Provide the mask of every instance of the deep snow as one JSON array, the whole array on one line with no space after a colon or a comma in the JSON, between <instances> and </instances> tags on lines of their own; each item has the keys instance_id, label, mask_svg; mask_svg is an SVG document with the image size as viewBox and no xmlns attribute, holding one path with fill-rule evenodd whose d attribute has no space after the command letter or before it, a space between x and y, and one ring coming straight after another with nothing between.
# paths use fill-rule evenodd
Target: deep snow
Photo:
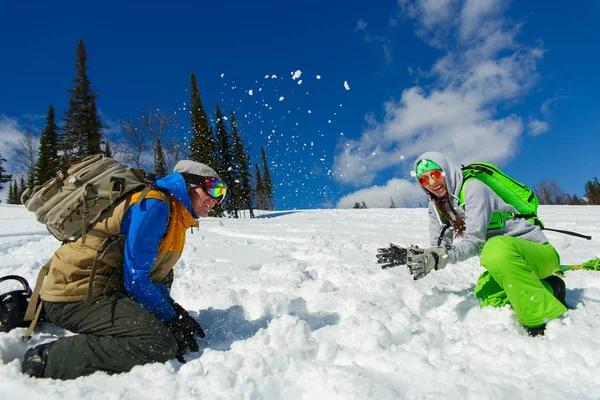
<instances>
[{"instance_id":1,"label":"deep snow","mask_svg":"<svg viewBox=\"0 0 600 400\"><path fill-rule=\"evenodd\" d=\"M200 352L187 355L190 361L183 365L175 361L136 367L129 373L111 376L101 373L71 381L37 380L20 374L20 358L28 347L69 333L46 323L28 345L20 341L24 328L0 335L0 399L228 399L595 399L600 398L600 271L569 271L566 278L568 314L549 323L544 337L532 338L526 335L509 308L480 308L478 300L471 294L478 275L483 271L477 257L414 281L404 267L382 271L376 263L376 249L390 243L427 246L427 209L368 209L364 210L320 210L275 212L255 219L201 219L199 230L188 236L188 244L176 269L173 297L192 312L207 333ZM0 275L21 274L33 284L37 273L59 244L22 206L0 205ZM592 242L548 231L548 237L561 254L563 263L575 264L600 255L600 206L542 206L539 214L549 228L573 230L594 236ZM3 282L0 292L8 290Z\"/></svg>"}]
</instances>

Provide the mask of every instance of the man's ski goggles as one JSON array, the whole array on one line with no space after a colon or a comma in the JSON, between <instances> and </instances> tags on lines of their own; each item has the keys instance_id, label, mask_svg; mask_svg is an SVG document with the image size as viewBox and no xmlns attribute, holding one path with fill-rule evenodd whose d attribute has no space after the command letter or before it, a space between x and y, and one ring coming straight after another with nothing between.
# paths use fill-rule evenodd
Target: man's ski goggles
<instances>
[{"instance_id":1,"label":"man's ski goggles","mask_svg":"<svg viewBox=\"0 0 600 400\"><path fill-rule=\"evenodd\" d=\"M218 200L220 204L223 202L226 196L227 192L227 186L225 182L218 178L214 177L205 177L197 175L185 173L181 173L187 183L190 184L202 187L203 191L211 197Z\"/></svg>"},{"instance_id":2,"label":"man's ski goggles","mask_svg":"<svg viewBox=\"0 0 600 400\"><path fill-rule=\"evenodd\" d=\"M431 170L431 176L429 177L424 175L424 174L419 178L419 182L421 186L425 186L430 183L431 178L432 179L436 181L440 179L442 176L442 171L440 170Z\"/></svg>"},{"instance_id":3,"label":"man's ski goggles","mask_svg":"<svg viewBox=\"0 0 600 400\"><path fill-rule=\"evenodd\" d=\"M220 204L223 202L226 196L227 192L227 186L224 181L218 178L214 177L206 177L204 181L203 188L206 193L213 198L218 200Z\"/></svg>"}]
</instances>

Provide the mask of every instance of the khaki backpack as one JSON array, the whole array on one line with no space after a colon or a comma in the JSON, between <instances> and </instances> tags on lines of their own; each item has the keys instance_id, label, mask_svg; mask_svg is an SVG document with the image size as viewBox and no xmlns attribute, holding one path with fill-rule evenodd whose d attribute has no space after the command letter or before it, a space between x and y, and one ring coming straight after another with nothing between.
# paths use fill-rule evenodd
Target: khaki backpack
<instances>
[{"instance_id":1,"label":"khaki backpack","mask_svg":"<svg viewBox=\"0 0 600 400\"><path fill-rule=\"evenodd\" d=\"M146 186L150 186L152 180L146 178L146 174L141 169L131 168L113 159L102 155L94 155L86 158L80 162L69 167L66 171L58 171L55 177L47 181L44 185L25 190L21 197L21 201L29 211L34 212L38 222L45 224L48 230L60 241L72 241L82 237L85 241L85 232L98 221L102 213L131 193L142 190Z\"/></svg>"}]
</instances>

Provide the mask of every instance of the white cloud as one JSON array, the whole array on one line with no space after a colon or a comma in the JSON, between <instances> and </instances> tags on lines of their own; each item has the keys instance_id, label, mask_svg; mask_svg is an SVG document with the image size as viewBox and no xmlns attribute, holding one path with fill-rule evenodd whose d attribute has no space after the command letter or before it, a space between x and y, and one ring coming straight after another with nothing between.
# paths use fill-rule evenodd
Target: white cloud
<instances>
[{"instance_id":1,"label":"white cloud","mask_svg":"<svg viewBox=\"0 0 600 400\"><path fill-rule=\"evenodd\" d=\"M549 131L549 124L546 122L538 120L531 120L528 124L529 133L534 136L536 136L545 133Z\"/></svg>"},{"instance_id":2,"label":"white cloud","mask_svg":"<svg viewBox=\"0 0 600 400\"><path fill-rule=\"evenodd\" d=\"M430 30L445 24L450 20L454 12L453 7L457 0L417 0L413 1L409 0L399 0L399 4L410 18L418 20L424 29Z\"/></svg>"},{"instance_id":3,"label":"white cloud","mask_svg":"<svg viewBox=\"0 0 600 400\"><path fill-rule=\"evenodd\" d=\"M469 38L475 35L481 35L481 29L493 29L493 23L498 21L490 18L502 12L509 2L505 0L466 0L461 11L460 16L461 21L460 28L460 34L463 39Z\"/></svg>"},{"instance_id":4,"label":"white cloud","mask_svg":"<svg viewBox=\"0 0 600 400\"><path fill-rule=\"evenodd\" d=\"M404 90L399 100L384 103L385 116L379 122L367 117L369 124L358 139L341 141L333 164L336 178L342 182L370 184L381 171L403 164L402 155L409 162L423 152L431 150L442 151L458 163L482 160L499 163L506 160L515 153L518 141L524 130L524 122L520 116L512 114L498 116L497 110L501 104L509 104L525 94L538 82L537 62L543 57L543 49L526 47L516 40L521 25L510 24L501 14L504 8L498 1L448 0L398 0L404 12L415 20L417 32L431 45L445 48L446 52L424 76L431 80L427 87L415 86Z\"/></svg>"},{"instance_id":5,"label":"white cloud","mask_svg":"<svg viewBox=\"0 0 600 400\"><path fill-rule=\"evenodd\" d=\"M0 151L3 157L7 159L7 164L10 164L12 158L15 157L22 138L24 134L24 130L20 127L17 119L9 117L4 114L0 114L0 139ZM6 169L10 171L10 167Z\"/></svg>"},{"instance_id":6,"label":"white cloud","mask_svg":"<svg viewBox=\"0 0 600 400\"><path fill-rule=\"evenodd\" d=\"M384 186L377 186L360 190L345 196L338 201L337 208L352 208L356 202L360 203L365 202L368 208L389 208L392 198L396 207L411 207L426 203L426 197L422 189L416 183L401 179L392 179Z\"/></svg>"},{"instance_id":7,"label":"white cloud","mask_svg":"<svg viewBox=\"0 0 600 400\"><path fill-rule=\"evenodd\" d=\"M361 18L357 23L355 28L355 32L360 30L364 30L366 29L368 24Z\"/></svg>"}]
</instances>

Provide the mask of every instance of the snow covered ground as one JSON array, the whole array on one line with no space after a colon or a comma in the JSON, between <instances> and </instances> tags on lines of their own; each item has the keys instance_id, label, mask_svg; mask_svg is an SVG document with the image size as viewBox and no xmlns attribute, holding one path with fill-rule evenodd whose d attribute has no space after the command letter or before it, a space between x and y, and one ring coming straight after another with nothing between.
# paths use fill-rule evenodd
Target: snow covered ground
<instances>
[{"instance_id":1,"label":"snow covered ground","mask_svg":"<svg viewBox=\"0 0 600 400\"><path fill-rule=\"evenodd\" d=\"M202 219L199 230L188 236L188 244L176 269L173 297L192 312L207 333L200 352L189 354L186 365L175 361L136 367L129 373L111 376L101 373L71 381L36 380L20 374L20 359L28 347L69 333L46 323L28 345L20 342L24 328L0 334L0 399L357 399L600 399L600 272L570 271L566 278L568 304L573 308L568 314L549 323L545 337L528 338L510 308L481 308L471 292L481 271L478 257L446 268L415 283L404 267L383 271L375 262L376 249L390 243L427 245L426 209L370 209L362 210L321 210L277 212L254 219ZM0 205L0 275L21 274L33 284L37 273L59 244L23 207ZM541 206L540 216L550 228L573 230L594 236L592 242L551 232L546 234L562 255L562 263L575 264L600 255L600 207ZM8 290L2 282L0 292Z\"/></svg>"}]
</instances>

